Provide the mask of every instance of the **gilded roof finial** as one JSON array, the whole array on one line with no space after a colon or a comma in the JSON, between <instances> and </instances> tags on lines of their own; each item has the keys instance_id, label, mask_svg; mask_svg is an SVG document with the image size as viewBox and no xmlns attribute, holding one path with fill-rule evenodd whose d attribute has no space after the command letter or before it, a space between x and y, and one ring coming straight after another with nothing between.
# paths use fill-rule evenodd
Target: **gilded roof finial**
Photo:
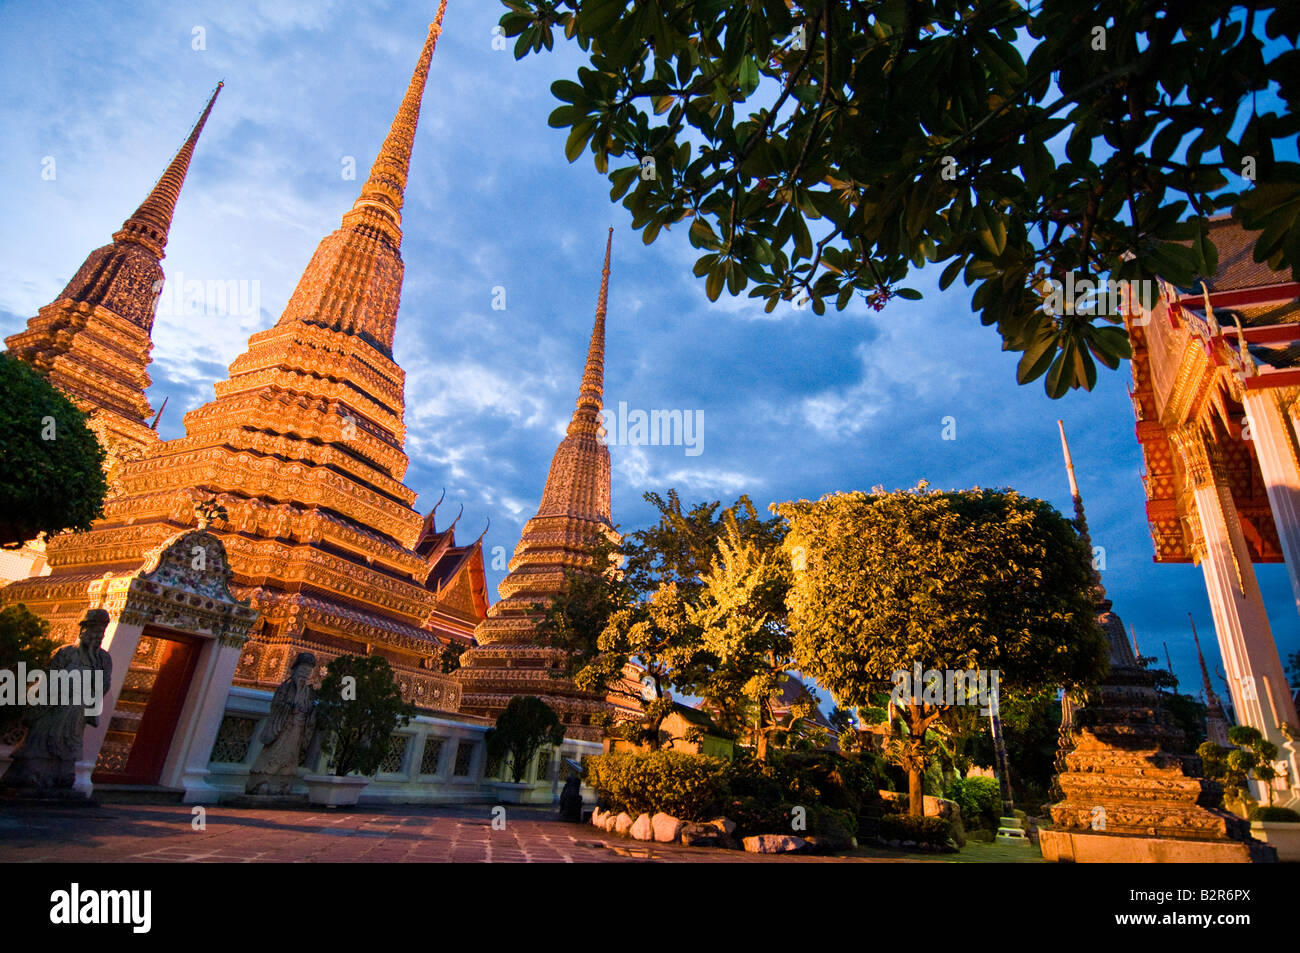
<instances>
[{"instance_id":1,"label":"gilded roof finial","mask_svg":"<svg viewBox=\"0 0 1300 953\"><path fill-rule=\"evenodd\" d=\"M570 427L571 434L576 426L582 429L593 422L599 423L599 414L603 406L603 380L606 318L613 230L612 226L608 233L594 323L580 391L577 401L577 409Z\"/></svg>"},{"instance_id":2,"label":"gilded roof finial","mask_svg":"<svg viewBox=\"0 0 1300 953\"><path fill-rule=\"evenodd\" d=\"M142 245L160 259L164 257L166 243L176 204L198 139L224 83L220 82L214 90L206 106L187 139L144 201L113 236L114 242L127 242Z\"/></svg>"},{"instance_id":3,"label":"gilded roof finial","mask_svg":"<svg viewBox=\"0 0 1300 953\"><path fill-rule=\"evenodd\" d=\"M367 217L400 245L401 237L401 214L411 155L430 64L440 34L447 0L441 0L434 22L430 24L427 37L404 97L384 142L370 170L369 176L352 208L343 218L344 225L350 224L370 210L379 214Z\"/></svg>"}]
</instances>

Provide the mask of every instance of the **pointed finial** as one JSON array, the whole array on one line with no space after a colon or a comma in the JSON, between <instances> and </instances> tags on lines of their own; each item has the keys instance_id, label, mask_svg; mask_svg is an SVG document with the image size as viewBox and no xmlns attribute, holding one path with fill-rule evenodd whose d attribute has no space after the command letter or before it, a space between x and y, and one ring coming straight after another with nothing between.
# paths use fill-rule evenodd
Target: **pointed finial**
<instances>
[{"instance_id":1,"label":"pointed finial","mask_svg":"<svg viewBox=\"0 0 1300 953\"><path fill-rule=\"evenodd\" d=\"M1134 625L1130 622L1130 635L1135 659L1139 659L1141 656L1135 629Z\"/></svg>"},{"instance_id":2,"label":"pointed finial","mask_svg":"<svg viewBox=\"0 0 1300 953\"><path fill-rule=\"evenodd\" d=\"M152 422L150 425L150 429L156 431L160 420L169 398L169 395L164 397L164 400Z\"/></svg>"},{"instance_id":3,"label":"pointed finial","mask_svg":"<svg viewBox=\"0 0 1300 953\"><path fill-rule=\"evenodd\" d=\"M611 226L608 233L594 323L575 415L569 429L572 434L576 426L581 430L591 429L593 422L599 424L599 414L603 406L603 382L606 318L613 230Z\"/></svg>"},{"instance_id":4,"label":"pointed finial","mask_svg":"<svg viewBox=\"0 0 1300 953\"><path fill-rule=\"evenodd\" d=\"M411 155L430 64L441 30L448 0L441 0L405 95L383 144L370 170L369 176L352 208L342 219L345 226L363 220L380 228L399 246L401 241L401 214Z\"/></svg>"},{"instance_id":5,"label":"pointed finial","mask_svg":"<svg viewBox=\"0 0 1300 953\"><path fill-rule=\"evenodd\" d=\"M489 529L491 524L490 521L490 517L488 517L486 521L485 527L476 540L476 544L480 543L485 536Z\"/></svg>"},{"instance_id":6,"label":"pointed finial","mask_svg":"<svg viewBox=\"0 0 1300 953\"><path fill-rule=\"evenodd\" d=\"M1074 506L1076 530L1092 555L1093 546L1080 493L1075 475L1074 467L1063 425L1063 421L1058 419L1058 428L1060 433L1069 484ZM1099 601L1106 598L1100 575L1095 563L1090 563L1095 586L1099 592Z\"/></svg>"},{"instance_id":7,"label":"pointed finial","mask_svg":"<svg viewBox=\"0 0 1300 953\"><path fill-rule=\"evenodd\" d=\"M141 244L161 260L164 256L166 243L177 200L186 176L196 143L223 86L223 82L218 84L189 136L141 206L125 221L121 229L113 235L113 241Z\"/></svg>"},{"instance_id":8,"label":"pointed finial","mask_svg":"<svg viewBox=\"0 0 1300 953\"><path fill-rule=\"evenodd\" d=\"M1200 644L1192 613L1188 612L1188 616L1198 657L1199 666L1202 673L1203 685L1202 689L1207 705L1221 707L1221 703L1213 687Z\"/></svg>"}]
</instances>

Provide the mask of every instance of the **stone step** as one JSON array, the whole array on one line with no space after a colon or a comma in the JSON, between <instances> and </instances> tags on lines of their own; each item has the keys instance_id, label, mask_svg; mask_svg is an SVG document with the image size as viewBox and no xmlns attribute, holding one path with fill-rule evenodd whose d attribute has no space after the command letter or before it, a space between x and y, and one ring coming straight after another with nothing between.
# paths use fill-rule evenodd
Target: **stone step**
<instances>
[{"instance_id":1,"label":"stone step","mask_svg":"<svg viewBox=\"0 0 1300 953\"><path fill-rule=\"evenodd\" d=\"M141 804L179 804L183 802L184 790L153 785L99 784L93 786L93 798L100 803Z\"/></svg>"}]
</instances>

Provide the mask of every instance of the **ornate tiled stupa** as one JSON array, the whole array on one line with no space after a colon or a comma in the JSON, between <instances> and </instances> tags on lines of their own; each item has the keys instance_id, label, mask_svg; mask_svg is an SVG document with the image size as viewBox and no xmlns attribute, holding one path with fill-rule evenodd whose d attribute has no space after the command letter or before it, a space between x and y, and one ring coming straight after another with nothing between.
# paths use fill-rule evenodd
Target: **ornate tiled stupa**
<instances>
[{"instance_id":1,"label":"ornate tiled stupa","mask_svg":"<svg viewBox=\"0 0 1300 953\"><path fill-rule=\"evenodd\" d=\"M151 382L147 369L150 361L155 304L165 276L161 267L173 215L198 140L223 85L218 84L192 131L144 202L113 236L112 243L94 250L55 300L38 311L24 330L5 339L10 353L34 366L88 414L88 423L106 450L106 466L111 479L123 461L134 458L159 440L148 423L153 411L144 393Z\"/></svg>"},{"instance_id":2,"label":"ornate tiled stupa","mask_svg":"<svg viewBox=\"0 0 1300 953\"><path fill-rule=\"evenodd\" d=\"M581 691L572 681L559 675L566 658L562 649L544 646L536 631L544 608L564 588L566 571L592 569L590 545L602 536L618 538L611 522L609 451L603 440L602 420L605 325L612 233L610 229L602 272L595 320L577 405L566 434L554 454L538 512L525 525L495 602L474 633L478 646L465 652L457 675L464 686L463 712L495 719L514 696L536 695L557 711L565 725L567 739L599 741L603 730L592 722L593 716L612 710L604 697Z\"/></svg>"},{"instance_id":3,"label":"ornate tiled stupa","mask_svg":"<svg viewBox=\"0 0 1300 953\"><path fill-rule=\"evenodd\" d=\"M1039 830L1041 852L1047 860L1069 862L1247 862L1277 859L1273 849L1251 838L1248 822L1215 807L1220 793L1218 785L1197 775L1199 759L1186 753L1183 734L1160 702L1152 674L1138 664L1119 617L1112 611L1098 572L1094 569L1098 621L1108 637L1111 671L1084 706L1073 711L1073 723L1065 733L1074 747L1063 758L1065 769L1056 778L1065 799L1051 806L1052 829ZM1067 445L1064 449L1079 534L1092 547Z\"/></svg>"},{"instance_id":4,"label":"ornate tiled stupa","mask_svg":"<svg viewBox=\"0 0 1300 953\"><path fill-rule=\"evenodd\" d=\"M15 583L0 594L5 602L23 602L58 625L73 623L87 607L87 587L107 573L131 572L163 541L196 522L195 505L214 499L227 514L211 528L224 542L234 574L232 590L261 614L236 671L235 683L268 688L279 685L297 651L312 650L322 663L342 653L384 655L394 666L405 697L423 707L454 712L460 707L460 682L439 673L437 661L445 643L466 643L488 607L480 543L457 547L451 526L439 532L432 512L424 518L412 507L417 494L401 482L409 462L404 450L404 374L391 355L403 274L400 210L425 82L447 2L442 1L395 120L359 196L336 230L321 242L276 326L251 336L248 349L231 364L229 378L216 384L216 399L185 415L185 437L164 441L122 467L103 518L87 533L55 537L47 546L52 575ZM127 230L122 241L153 241L157 233Z\"/></svg>"}]
</instances>

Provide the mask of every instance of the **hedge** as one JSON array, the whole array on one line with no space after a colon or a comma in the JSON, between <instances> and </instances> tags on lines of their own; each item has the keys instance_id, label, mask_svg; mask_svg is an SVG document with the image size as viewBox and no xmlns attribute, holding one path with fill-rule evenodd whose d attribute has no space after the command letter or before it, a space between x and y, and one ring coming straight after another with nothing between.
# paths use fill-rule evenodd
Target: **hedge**
<instances>
[{"instance_id":1,"label":"hedge","mask_svg":"<svg viewBox=\"0 0 1300 953\"><path fill-rule=\"evenodd\" d=\"M1261 806L1251 810L1249 816L1250 821L1275 822L1300 822L1300 813L1288 808Z\"/></svg>"},{"instance_id":2,"label":"hedge","mask_svg":"<svg viewBox=\"0 0 1300 953\"><path fill-rule=\"evenodd\" d=\"M615 812L625 812L633 817L646 813L664 812L685 821L704 821L721 816L727 795L726 772L728 763L722 759L680 752L657 751L648 753L613 753L588 757L584 762L584 777L608 809Z\"/></svg>"},{"instance_id":3,"label":"hedge","mask_svg":"<svg viewBox=\"0 0 1300 953\"><path fill-rule=\"evenodd\" d=\"M1000 784L996 779L976 776L964 779L955 779L946 786L944 794L947 798L956 802L961 809L964 826L968 829L978 826L982 820L985 825L996 828L998 819L1003 808Z\"/></svg>"},{"instance_id":4,"label":"hedge","mask_svg":"<svg viewBox=\"0 0 1300 953\"><path fill-rule=\"evenodd\" d=\"M937 847L946 847L950 834L949 822L941 817L916 817L905 814L884 815L879 822L878 835L885 840L913 841Z\"/></svg>"}]
</instances>

